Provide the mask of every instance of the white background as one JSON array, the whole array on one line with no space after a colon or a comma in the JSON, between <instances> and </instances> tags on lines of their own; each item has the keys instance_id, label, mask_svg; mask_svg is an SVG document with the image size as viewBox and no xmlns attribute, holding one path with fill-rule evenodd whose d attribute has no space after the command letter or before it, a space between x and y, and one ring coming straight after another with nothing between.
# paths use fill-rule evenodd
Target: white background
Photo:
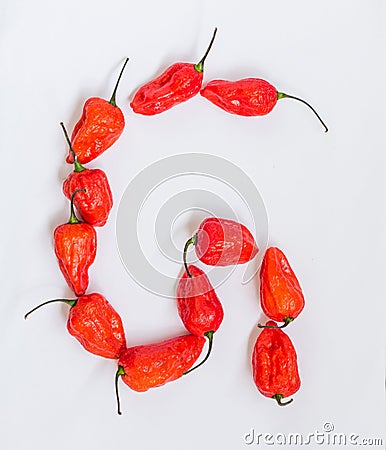
<instances>
[{"instance_id":1,"label":"white background","mask_svg":"<svg viewBox=\"0 0 386 450\"><path fill-rule=\"evenodd\" d=\"M2 0L0 8L0 138L2 179L0 342L1 346L1 449L14 450L86 448L184 449L245 449L243 437L253 427L257 433L311 433L332 421L337 432L354 433L367 438L384 437L384 365L385 183L385 63L385 6L383 1L227 1L92 1ZM68 219L68 203L61 193L61 183L72 168L63 162L67 149L58 123L63 119L71 130L79 117L85 100L91 96L109 97L124 57L131 57L117 97L126 119L126 130L117 144L87 167L100 167L107 172L116 201L107 226L98 230L99 245L97 259L90 272L90 291L101 291L122 315L129 345L155 342L184 332L173 301L162 300L139 287L127 274L120 261L115 240L115 220L120 197L133 175L162 156L193 151L212 153L231 160L249 174L261 192L270 215L270 244L280 246L287 254L303 286L307 303L305 310L288 331L298 351L302 385L292 405L282 409L258 393L251 378L250 357L261 314L254 282L241 287L238 269L218 291L226 313L209 362L193 375L141 395L120 384L123 416L117 416L113 385L116 363L86 353L66 331L67 306L52 305L23 321L24 312L47 298L72 297L58 269L52 247L52 229ZM308 108L292 100L281 100L271 115L260 118L242 118L228 115L199 96L153 119L134 114L127 105L135 89L175 61L198 62L216 25L220 31L206 65L205 80L220 78L234 79L253 76L265 78L282 91L305 98L316 107L331 129L326 135Z\"/></svg>"}]
</instances>

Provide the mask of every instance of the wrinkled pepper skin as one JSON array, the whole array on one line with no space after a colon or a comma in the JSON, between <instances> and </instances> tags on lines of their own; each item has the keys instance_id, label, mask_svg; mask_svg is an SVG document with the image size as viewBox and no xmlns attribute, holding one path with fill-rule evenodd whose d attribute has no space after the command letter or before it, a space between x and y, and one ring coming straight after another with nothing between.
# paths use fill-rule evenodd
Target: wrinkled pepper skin
<instances>
[{"instance_id":1,"label":"wrinkled pepper skin","mask_svg":"<svg viewBox=\"0 0 386 450\"><path fill-rule=\"evenodd\" d=\"M217 31L216 27L208 47L202 59L196 64L181 62L174 63L156 78L147 83L138 89L133 98L130 105L134 112L140 114L150 116L161 113L175 106L188 100L198 94L202 86L204 67L204 63L213 44Z\"/></svg>"},{"instance_id":2,"label":"wrinkled pepper skin","mask_svg":"<svg viewBox=\"0 0 386 450\"><path fill-rule=\"evenodd\" d=\"M149 116L161 113L177 105L190 99L199 93L202 85L203 77L203 73L196 70L194 64L180 62L174 64L169 67L158 77L139 88L132 100L130 105L135 113Z\"/></svg>"},{"instance_id":3,"label":"wrinkled pepper skin","mask_svg":"<svg viewBox=\"0 0 386 450\"><path fill-rule=\"evenodd\" d=\"M123 113L116 103L116 95L118 86L125 68L129 59L126 58L116 83L111 97L109 101L98 97L89 98L84 105L82 115L73 130L71 138L72 149L70 149L66 161L69 163L74 163L74 153L76 156L77 161L81 164L87 163L95 159L113 145L123 132L125 124Z\"/></svg>"},{"instance_id":4,"label":"wrinkled pepper skin","mask_svg":"<svg viewBox=\"0 0 386 450\"><path fill-rule=\"evenodd\" d=\"M124 130L125 122L123 114L120 108L101 98L94 97L87 100L84 105L82 115L74 128L71 138L72 146L76 154L78 161L82 164L87 163L95 159L113 145L118 139ZM66 160L69 164L74 162L73 154L70 151Z\"/></svg>"},{"instance_id":5,"label":"wrinkled pepper skin","mask_svg":"<svg viewBox=\"0 0 386 450\"><path fill-rule=\"evenodd\" d=\"M185 270L179 281L177 288L177 303L178 313L184 325L189 332L197 336L203 336L208 332L216 332L221 325L224 315L222 306L206 274L200 269L193 265L189 265L189 271L192 276L191 279Z\"/></svg>"},{"instance_id":6,"label":"wrinkled pepper skin","mask_svg":"<svg viewBox=\"0 0 386 450\"><path fill-rule=\"evenodd\" d=\"M63 224L57 227L54 232L54 250L58 260L60 269L68 285L77 297L81 296L86 292L89 282L88 270L90 266L95 260L97 240L95 229L89 224L81 222L69 223Z\"/></svg>"},{"instance_id":7,"label":"wrinkled pepper skin","mask_svg":"<svg viewBox=\"0 0 386 450\"><path fill-rule=\"evenodd\" d=\"M71 300L67 299L59 299L49 300L35 307L25 315L25 319L32 313L38 309L46 305L60 302L65 303L71 307L69 313L67 323L67 328L70 334L75 337L86 350L96 355L113 359L118 359L120 355L126 348L126 341L121 318L108 301L101 294L95 293L83 295L76 299Z\"/></svg>"},{"instance_id":8,"label":"wrinkled pepper skin","mask_svg":"<svg viewBox=\"0 0 386 450\"><path fill-rule=\"evenodd\" d=\"M273 109L277 102L278 98L278 92L271 84L264 80L255 78L248 78L236 81L214 80L208 83L201 91L201 95L214 104L229 113L244 116L262 116L267 114Z\"/></svg>"},{"instance_id":9,"label":"wrinkled pepper skin","mask_svg":"<svg viewBox=\"0 0 386 450\"><path fill-rule=\"evenodd\" d=\"M99 169L82 169L84 170L72 172L63 183L63 193L70 200L72 194L75 190L84 189L86 192L79 192L74 199L74 204L83 220L89 224L95 226L101 226L105 225L113 204L113 198L109 183L105 172Z\"/></svg>"},{"instance_id":10,"label":"wrinkled pepper skin","mask_svg":"<svg viewBox=\"0 0 386 450\"><path fill-rule=\"evenodd\" d=\"M305 303L304 297L299 282L283 252L278 247L269 247L264 256L260 272L260 298L263 311L266 316L271 319L280 322L286 322L294 320L303 310Z\"/></svg>"},{"instance_id":11,"label":"wrinkled pepper skin","mask_svg":"<svg viewBox=\"0 0 386 450\"><path fill-rule=\"evenodd\" d=\"M184 335L154 344L131 347L125 350L121 355L118 362L118 367L123 369L124 374L121 374L122 380L132 389L139 392L147 391L148 389L158 387L175 380L179 378L191 367L201 354L205 341L204 337L189 335Z\"/></svg>"},{"instance_id":12,"label":"wrinkled pepper skin","mask_svg":"<svg viewBox=\"0 0 386 450\"><path fill-rule=\"evenodd\" d=\"M205 264L213 266L226 266L238 264L243 264L254 258L258 251L255 240L249 230L243 225L237 222L231 220L218 218L206 218L200 225L196 235L195 249L198 258Z\"/></svg>"},{"instance_id":13,"label":"wrinkled pepper skin","mask_svg":"<svg viewBox=\"0 0 386 450\"><path fill-rule=\"evenodd\" d=\"M200 92L202 96L220 108L229 113L241 116L264 116L271 112L279 99L288 98L296 100L304 104L310 108L324 128L325 133L328 131L328 127L313 107L306 101L298 97L277 91L276 88L266 81L258 78L247 78L235 81L221 80L214 80L208 83Z\"/></svg>"},{"instance_id":14,"label":"wrinkled pepper skin","mask_svg":"<svg viewBox=\"0 0 386 450\"><path fill-rule=\"evenodd\" d=\"M96 355L117 360L121 354L126 348L126 341L122 321L119 315L105 297L97 293L92 293L78 298L75 304L70 310L67 323L67 328L70 334L76 338L86 350Z\"/></svg>"},{"instance_id":15,"label":"wrinkled pepper skin","mask_svg":"<svg viewBox=\"0 0 386 450\"><path fill-rule=\"evenodd\" d=\"M296 351L289 337L283 331L279 329L273 321L268 321L266 325L274 328L265 328L258 337L255 344L252 359L253 378L258 390L265 396L271 398L275 398L280 405L288 404L291 400L285 403L280 402L282 399L292 395L298 391L301 383L298 370Z\"/></svg>"}]
</instances>

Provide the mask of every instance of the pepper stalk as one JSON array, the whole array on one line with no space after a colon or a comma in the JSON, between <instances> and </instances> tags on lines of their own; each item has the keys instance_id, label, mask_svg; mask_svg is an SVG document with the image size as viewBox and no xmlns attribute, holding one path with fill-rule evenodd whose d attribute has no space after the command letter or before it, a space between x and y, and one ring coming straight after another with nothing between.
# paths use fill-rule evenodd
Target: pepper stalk
<instances>
[{"instance_id":1,"label":"pepper stalk","mask_svg":"<svg viewBox=\"0 0 386 450\"><path fill-rule=\"evenodd\" d=\"M188 249L191 244L196 245L198 236L196 232L196 234L188 240L185 244L183 254L183 261L184 265L187 275L191 278L193 278L193 276L190 272L188 268L187 259L187 253Z\"/></svg>"},{"instance_id":2,"label":"pepper stalk","mask_svg":"<svg viewBox=\"0 0 386 450\"><path fill-rule=\"evenodd\" d=\"M213 344L213 339L214 331L209 331L204 334L208 339L208 342L209 344L207 353L204 359L197 365L187 371L182 374L185 375L186 375L194 370L195 370L204 364L208 359L211 353Z\"/></svg>"},{"instance_id":3,"label":"pepper stalk","mask_svg":"<svg viewBox=\"0 0 386 450\"><path fill-rule=\"evenodd\" d=\"M60 122L60 125L62 128L71 153L74 161L74 171L76 172L80 172L86 170L86 169L78 160L75 152L73 148L66 129L63 122Z\"/></svg>"},{"instance_id":4,"label":"pepper stalk","mask_svg":"<svg viewBox=\"0 0 386 450\"><path fill-rule=\"evenodd\" d=\"M204 63L211 49L215 39L215 37L217 33L217 27L216 27L208 47L204 55L198 63L194 65L195 70L196 70L201 73L204 71Z\"/></svg>"},{"instance_id":5,"label":"pepper stalk","mask_svg":"<svg viewBox=\"0 0 386 450\"><path fill-rule=\"evenodd\" d=\"M24 315L24 319L27 319L28 316L35 311L45 305L58 302L62 302L67 304L71 307L75 306L78 300L79 299L52 299L54 300L49 300L42 303L35 307Z\"/></svg>"}]
</instances>

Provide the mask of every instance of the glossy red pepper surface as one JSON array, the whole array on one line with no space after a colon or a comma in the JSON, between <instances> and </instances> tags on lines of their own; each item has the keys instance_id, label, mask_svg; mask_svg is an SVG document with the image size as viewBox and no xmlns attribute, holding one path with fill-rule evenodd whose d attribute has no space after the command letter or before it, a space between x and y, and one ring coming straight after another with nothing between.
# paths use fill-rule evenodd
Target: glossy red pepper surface
<instances>
[{"instance_id":1,"label":"glossy red pepper surface","mask_svg":"<svg viewBox=\"0 0 386 450\"><path fill-rule=\"evenodd\" d=\"M300 314L304 307L305 302L301 287L284 253L278 247L269 247L264 256L260 272L260 298L262 308L266 316L273 320L281 322L289 322L293 320Z\"/></svg>"},{"instance_id":2,"label":"glossy red pepper surface","mask_svg":"<svg viewBox=\"0 0 386 450\"><path fill-rule=\"evenodd\" d=\"M229 113L244 116L262 116L267 114L272 111L279 99L288 98L299 101L311 109L327 132L328 128L315 109L309 103L302 99L282 92L278 92L275 87L266 81L258 78L248 78L235 81L221 80L214 80L208 83L201 91L201 95L217 106Z\"/></svg>"},{"instance_id":3,"label":"glossy red pepper surface","mask_svg":"<svg viewBox=\"0 0 386 450\"><path fill-rule=\"evenodd\" d=\"M123 114L119 107L111 105L109 101L99 98L90 98L85 103L81 118L75 126L71 138L72 145L79 161L82 164L92 161L114 144L118 139L122 133L125 125L125 122ZM69 163L73 163L73 157L70 152L66 160Z\"/></svg>"},{"instance_id":4,"label":"glossy red pepper surface","mask_svg":"<svg viewBox=\"0 0 386 450\"><path fill-rule=\"evenodd\" d=\"M87 163L95 159L115 143L122 133L125 125L125 121L122 111L116 104L115 97L117 88L128 59L126 60L120 74L112 96L110 101L96 97L89 98L84 105L82 115L73 130L71 138L72 145L78 160L82 164ZM74 162L73 154L70 151L66 160L69 164Z\"/></svg>"},{"instance_id":5,"label":"glossy red pepper surface","mask_svg":"<svg viewBox=\"0 0 386 450\"><path fill-rule=\"evenodd\" d=\"M282 404L282 399L292 395L298 391L301 383L298 371L296 351L289 337L283 331L276 327L275 322L270 321L265 325L274 328L265 328L258 337L255 344L252 359L252 365L254 381L259 391L266 397L275 398L280 405L288 404L291 400Z\"/></svg>"},{"instance_id":6,"label":"glossy red pepper surface","mask_svg":"<svg viewBox=\"0 0 386 450\"><path fill-rule=\"evenodd\" d=\"M192 279L185 271L179 281L177 288L177 306L179 315L187 330L191 333L198 336L203 336L209 332L216 332L221 324L224 314L222 306L208 278L204 272L194 265L190 265L189 269Z\"/></svg>"},{"instance_id":7,"label":"glossy red pepper surface","mask_svg":"<svg viewBox=\"0 0 386 450\"><path fill-rule=\"evenodd\" d=\"M126 343L124 331L121 318L108 301L101 294L95 293L84 295L74 300L60 299L50 300L43 303L34 308L25 315L25 319L33 312L45 305L53 303L62 302L67 304L71 307L69 313L67 323L67 328L70 334L76 338L86 350L96 355L107 358L118 359L122 351L126 349Z\"/></svg>"},{"instance_id":8,"label":"glossy red pepper surface","mask_svg":"<svg viewBox=\"0 0 386 450\"><path fill-rule=\"evenodd\" d=\"M75 190L84 189L86 192L79 192L74 199L74 204L82 219L89 224L95 226L104 226L107 220L113 204L113 198L107 177L104 171L97 169L82 169L84 170L72 172L63 183L63 192L66 197L70 199L72 194Z\"/></svg>"},{"instance_id":9,"label":"glossy red pepper surface","mask_svg":"<svg viewBox=\"0 0 386 450\"><path fill-rule=\"evenodd\" d=\"M132 389L139 392L144 392L151 388L157 387L181 377L194 363L200 355L205 341L204 337L189 335L185 335L154 344L131 347L122 353L119 359L118 363L121 373L122 380Z\"/></svg>"},{"instance_id":10,"label":"glossy red pepper surface","mask_svg":"<svg viewBox=\"0 0 386 450\"><path fill-rule=\"evenodd\" d=\"M215 266L225 266L237 264L243 264L251 260L257 254L258 250L255 240L249 230L243 225L237 222L231 220L218 218L206 218L200 225L196 235L192 238L194 243L197 256L204 264Z\"/></svg>"},{"instance_id":11,"label":"glossy red pepper surface","mask_svg":"<svg viewBox=\"0 0 386 450\"><path fill-rule=\"evenodd\" d=\"M67 328L70 334L76 338L82 345L87 350L92 353L106 358L117 359L126 348L126 341L122 321L119 315L105 297L97 293L92 293L78 298L75 304L70 310L67 323Z\"/></svg>"},{"instance_id":12,"label":"glossy red pepper surface","mask_svg":"<svg viewBox=\"0 0 386 450\"><path fill-rule=\"evenodd\" d=\"M74 292L76 296L81 296L86 292L89 282L88 269L95 259L96 253L96 233L92 225L82 222L71 224L69 223L61 225L54 230L54 247L55 253L58 259L60 269L70 289Z\"/></svg>"},{"instance_id":13,"label":"glossy red pepper surface","mask_svg":"<svg viewBox=\"0 0 386 450\"><path fill-rule=\"evenodd\" d=\"M60 225L54 231L54 250L57 257L60 269L68 285L77 297L81 296L86 292L89 282L88 269L95 259L96 253L97 239L95 229L90 225L84 222L80 222L74 214L73 203L74 197L80 192L76 191L72 194L71 205L71 216L68 223Z\"/></svg>"},{"instance_id":14,"label":"glossy red pepper surface","mask_svg":"<svg viewBox=\"0 0 386 450\"><path fill-rule=\"evenodd\" d=\"M236 81L214 80L208 83L201 91L201 95L222 109L230 113L245 116L260 116L268 114L272 110L276 104L278 99L278 92L271 84L264 80L255 78L248 78Z\"/></svg>"},{"instance_id":15,"label":"glossy red pepper surface","mask_svg":"<svg viewBox=\"0 0 386 450\"><path fill-rule=\"evenodd\" d=\"M153 80L140 87L134 96L130 104L134 112L143 115L153 115L161 113L179 104L188 100L199 93L202 85L203 77L204 62L209 52L214 40L217 30L216 28L208 48L204 56L198 64L180 62L173 64L166 69L163 73Z\"/></svg>"},{"instance_id":16,"label":"glossy red pepper surface","mask_svg":"<svg viewBox=\"0 0 386 450\"><path fill-rule=\"evenodd\" d=\"M169 67L158 77L141 87L136 93L130 105L135 113L146 115L153 115L161 113L171 108L176 105L186 101L199 93L202 85L203 77L203 73L196 70L194 64L181 62L173 64Z\"/></svg>"}]
</instances>

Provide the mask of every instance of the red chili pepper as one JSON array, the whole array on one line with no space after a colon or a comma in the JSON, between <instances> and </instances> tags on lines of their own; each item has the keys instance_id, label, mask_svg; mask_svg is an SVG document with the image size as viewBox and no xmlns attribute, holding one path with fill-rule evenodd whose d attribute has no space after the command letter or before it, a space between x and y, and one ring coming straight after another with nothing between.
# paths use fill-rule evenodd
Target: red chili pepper
<instances>
[{"instance_id":1,"label":"red chili pepper","mask_svg":"<svg viewBox=\"0 0 386 450\"><path fill-rule=\"evenodd\" d=\"M120 375L123 381L132 389L139 392L144 392L151 388L158 387L175 380L181 377L191 367L201 354L205 340L202 336L184 335L155 344L138 346L127 348L121 355L118 362L118 368L115 379L115 384L118 408L118 414L121 414L118 390L118 379Z\"/></svg>"},{"instance_id":2,"label":"red chili pepper","mask_svg":"<svg viewBox=\"0 0 386 450\"><path fill-rule=\"evenodd\" d=\"M119 83L125 67L128 61L128 57L124 64L117 81L110 101L96 97L90 98L85 102L82 115L74 128L71 139L72 145L78 160L81 164L90 162L101 154L114 144L122 133L125 125L124 117L120 108L116 104L116 94ZM70 150L66 160L69 164L74 162L73 155Z\"/></svg>"},{"instance_id":3,"label":"red chili pepper","mask_svg":"<svg viewBox=\"0 0 386 450\"><path fill-rule=\"evenodd\" d=\"M120 355L126 348L126 340L121 318L108 301L100 294L96 293L92 293L73 300L63 299L56 299L47 301L34 308L25 315L25 319L34 311L45 305L56 302L63 302L67 304L71 307L69 313L67 324L67 328L70 334L76 338L86 350L96 355L113 359L118 359Z\"/></svg>"},{"instance_id":4,"label":"red chili pepper","mask_svg":"<svg viewBox=\"0 0 386 450\"><path fill-rule=\"evenodd\" d=\"M218 218L206 218L200 225L196 234L185 243L183 258L186 270L189 276L189 271L186 261L186 257L188 248L192 243L195 247L197 256L204 264L215 266L227 266L237 264L243 264L254 258L258 251L256 243L250 231L243 225L237 222L230 220Z\"/></svg>"},{"instance_id":5,"label":"red chili pepper","mask_svg":"<svg viewBox=\"0 0 386 450\"><path fill-rule=\"evenodd\" d=\"M282 399L292 395L298 391L301 383L298 371L296 351L289 337L281 330L277 328L275 322L269 321L267 324L267 328L263 330L257 339L254 348L252 359L253 375L255 383L258 389L264 396L275 399L280 406L287 405L293 401L293 398L283 403Z\"/></svg>"},{"instance_id":6,"label":"red chili pepper","mask_svg":"<svg viewBox=\"0 0 386 450\"><path fill-rule=\"evenodd\" d=\"M91 264L94 262L96 254L96 245L97 241L95 229L90 225L77 219L74 210L74 196L80 191L76 190L72 195L71 200L71 214L68 222L57 227L54 232L54 247L55 253L58 259L60 269L69 286L77 297L82 296L87 289L89 281L88 270Z\"/></svg>"},{"instance_id":7,"label":"red chili pepper","mask_svg":"<svg viewBox=\"0 0 386 450\"><path fill-rule=\"evenodd\" d=\"M179 315L187 330L191 333L197 336L207 336L209 345L207 354L203 360L196 366L190 369L186 374L196 369L206 362L212 350L213 336L220 326L223 319L224 314L222 306L206 274L200 269L193 265L188 266L190 277L186 270L179 281L177 288L177 306Z\"/></svg>"},{"instance_id":8,"label":"red chili pepper","mask_svg":"<svg viewBox=\"0 0 386 450\"><path fill-rule=\"evenodd\" d=\"M203 77L204 63L214 41L217 30L216 28L210 43L206 52L202 59L196 64L180 62L174 64L169 67L158 77L139 88L134 97L130 105L135 113L146 115L153 115L161 113L171 108L176 105L186 101L199 93L202 85Z\"/></svg>"},{"instance_id":9,"label":"red chili pepper","mask_svg":"<svg viewBox=\"0 0 386 450\"><path fill-rule=\"evenodd\" d=\"M277 91L276 88L266 81L258 78L247 78L235 81L219 80L214 80L208 83L201 91L201 95L222 109L229 113L243 116L262 116L268 114L274 107L279 99L285 98L289 98L297 100L305 104L312 110L327 132L328 128L314 108L307 102L300 98Z\"/></svg>"},{"instance_id":10,"label":"red chili pepper","mask_svg":"<svg viewBox=\"0 0 386 450\"><path fill-rule=\"evenodd\" d=\"M74 200L74 204L83 220L93 226L103 226L106 222L113 204L112 194L106 174L101 169L87 169L80 164L76 156L63 123L61 123L64 133L74 160L74 170L63 183L63 192L66 197L70 199L73 192L78 189L79 193Z\"/></svg>"},{"instance_id":11,"label":"red chili pepper","mask_svg":"<svg viewBox=\"0 0 386 450\"><path fill-rule=\"evenodd\" d=\"M266 316L275 321L285 322L280 328L284 328L300 314L304 307L304 297L299 283L284 253L279 248L273 247L269 247L265 253L260 272L260 298L262 308ZM262 329L265 326L259 325Z\"/></svg>"}]
</instances>

